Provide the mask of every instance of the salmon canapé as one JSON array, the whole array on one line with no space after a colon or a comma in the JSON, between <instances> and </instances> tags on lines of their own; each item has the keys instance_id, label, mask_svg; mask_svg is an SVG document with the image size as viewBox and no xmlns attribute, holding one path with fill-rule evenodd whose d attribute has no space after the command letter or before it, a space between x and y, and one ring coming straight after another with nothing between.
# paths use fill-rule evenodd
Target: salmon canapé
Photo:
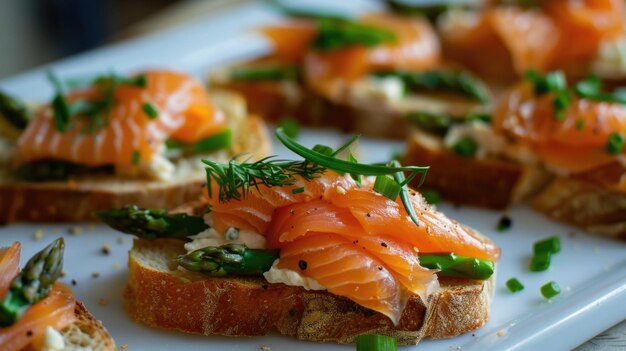
<instances>
[{"instance_id":1,"label":"salmon canap\u00e9","mask_svg":"<svg viewBox=\"0 0 626 351\"><path fill-rule=\"evenodd\" d=\"M71 291L64 285L56 283L47 297L29 307L16 323L7 327L0 327L0 343L3 351L20 351L28 349L40 350L43 346L46 329L50 326L56 330L61 330L74 321L75 299ZM0 248L0 300L5 297L9 289L12 280L17 276L19 269L20 244L16 242L10 248Z\"/></svg>"},{"instance_id":2,"label":"salmon canap\u00e9","mask_svg":"<svg viewBox=\"0 0 626 351\"><path fill-rule=\"evenodd\" d=\"M308 86L321 95L331 98L336 95L337 85L355 81L378 69L405 69L420 70L432 68L440 63L440 48L439 41L433 28L426 20L402 17L390 14L368 14L359 18L357 22L347 21L343 22L339 21L317 24L312 22L300 21L280 26L265 27L261 31L273 42L275 50L273 57L281 61L302 63L305 80ZM323 40L324 30L340 32L342 26L360 26L359 31L363 32L374 31L376 36L386 39L372 39L375 43L366 44L356 43L326 47L316 43ZM341 36L334 32L329 35Z\"/></svg>"},{"instance_id":3,"label":"salmon canap\u00e9","mask_svg":"<svg viewBox=\"0 0 626 351\"><path fill-rule=\"evenodd\" d=\"M317 281L333 294L347 297L363 306L385 314L394 322L398 322L410 294L417 294L425 300L429 292L436 284L435 271L420 267L418 253L450 253L493 261L498 260L500 252L493 242L452 220L429 206L419 194L411 193L411 203L417 214L419 226L413 222L399 199L392 200L374 191L370 182L366 181L359 187L352 178L328 171L311 181L301 180L292 185L276 187L259 186L258 190L253 188L240 200L218 201L215 191L210 199L213 225L216 230L223 232L231 227L254 231L266 236L268 248L279 249L281 255L276 267L290 270Z\"/></svg>"},{"instance_id":4,"label":"salmon canap\u00e9","mask_svg":"<svg viewBox=\"0 0 626 351\"><path fill-rule=\"evenodd\" d=\"M140 162L148 162L163 149L165 141L170 139L186 143L192 143L219 133L227 127L224 114L211 103L208 93L200 82L187 75L170 71L151 70L142 73L145 78L145 84L141 86L129 84L115 84L109 96L107 90L113 82L109 80L66 94L66 100L69 105L105 103L110 106L91 115L79 114L71 117L66 126L60 126L58 113L52 104L40 108L18 141L20 162L28 162L42 160L61 160L91 167L106 165L128 166Z\"/></svg>"},{"instance_id":5,"label":"salmon canap\u00e9","mask_svg":"<svg viewBox=\"0 0 626 351\"><path fill-rule=\"evenodd\" d=\"M537 96L530 82L522 82L505 94L494 114L494 132L504 135L513 142L528 148L546 165L559 171L574 175L601 169L606 166L617 165L621 172L615 177L615 182L625 185L621 175L626 172L623 164L626 151L624 147L624 136L626 136L626 105L614 102L592 100L572 93L570 103L561 113L561 117L556 117L554 92Z\"/></svg>"},{"instance_id":6,"label":"salmon canap\u00e9","mask_svg":"<svg viewBox=\"0 0 626 351\"><path fill-rule=\"evenodd\" d=\"M623 0L553 0L537 2L539 6L523 7L511 5L500 5L477 11L451 13L440 27L444 51L449 58L467 66L481 75L492 80L512 80L529 69L543 71L562 69L574 75L584 75L588 72L590 63L596 56L601 43L619 38L624 34L626 20L624 15L625 6Z\"/></svg>"}]
</instances>

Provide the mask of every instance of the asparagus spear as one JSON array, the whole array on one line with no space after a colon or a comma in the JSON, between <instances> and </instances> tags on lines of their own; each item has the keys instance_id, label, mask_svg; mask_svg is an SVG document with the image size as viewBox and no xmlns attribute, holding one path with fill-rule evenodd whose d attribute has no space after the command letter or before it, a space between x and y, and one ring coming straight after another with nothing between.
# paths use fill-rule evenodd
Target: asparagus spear
<instances>
[{"instance_id":1,"label":"asparagus spear","mask_svg":"<svg viewBox=\"0 0 626 351\"><path fill-rule=\"evenodd\" d=\"M485 280L489 278L494 272L494 263L490 261L474 258L456 255L452 253L446 254L420 254L419 257L421 265L427 268L440 270L437 274L441 276L466 278L470 279Z\"/></svg>"},{"instance_id":2,"label":"asparagus spear","mask_svg":"<svg viewBox=\"0 0 626 351\"><path fill-rule=\"evenodd\" d=\"M143 239L152 240L159 238L175 238L187 240L188 236L197 234L209 228L202 217L192 216L183 213L173 214L169 214L165 209L142 209L133 205L120 208L115 208L97 212L97 217L113 228L124 233L135 235Z\"/></svg>"},{"instance_id":3,"label":"asparagus spear","mask_svg":"<svg viewBox=\"0 0 626 351\"><path fill-rule=\"evenodd\" d=\"M452 69L440 69L428 71L416 72L411 71L391 70L374 72L373 75L380 77L396 77L401 79L407 89L412 90L448 91L457 93L478 101L484 103L489 102L489 94L487 89L483 83L478 79L463 71Z\"/></svg>"},{"instance_id":4,"label":"asparagus spear","mask_svg":"<svg viewBox=\"0 0 626 351\"><path fill-rule=\"evenodd\" d=\"M275 250L248 249L244 244L228 244L217 247L206 247L178 257L176 261L183 267L189 270L208 274L212 276L239 275L259 275L269 270L274 260L279 258L279 253ZM449 254L420 254L420 264L424 267L441 270L436 274L440 276L455 277L483 280L487 279L494 273L494 265L490 261Z\"/></svg>"},{"instance_id":5,"label":"asparagus spear","mask_svg":"<svg viewBox=\"0 0 626 351\"><path fill-rule=\"evenodd\" d=\"M298 67L294 65L273 65L271 66L264 66L242 67L234 69L231 74L231 78L235 80L254 81L294 81L299 80L301 73Z\"/></svg>"},{"instance_id":6,"label":"asparagus spear","mask_svg":"<svg viewBox=\"0 0 626 351\"><path fill-rule=\"evenodd\" d=\"M213 276L240 275L260 275L269 270L273 263L279 256L279 252L275 250L249 249L246 245L240 244L228 244L217 247L206 247L178 257L176 261L183 267L189 270L204 273Z\"/></svg>"},{"instance_id":7,"label":"asparagus spear","mask_svg":"<svg viewBox=\"0 0 626 351\"><path fill-rule=\"evenodd\" d=\"M201 217L179 214L169 214L164 210L149 210L141 209L136 206L129 206L124 208L102 211L98 213L99 218L112 227L122 232L135 235L141 238L151 240L159 238L174 238L188 240L189 236L197 234L208 228ZM260 274L268 270L278 255L278 251L251 249L239 244L229 244L219 247L206 247L180 257L176 261L187 270L203 272L216 276L230 275L250 275ZM457 277L482 280L487 279L494 273L494 264L490 261L450 254L428 254L420 253L420 265L428 268L441 270L436 274L440 276Z\"/></svg>"},{"instance_id":8,"label":"asparagus spear","mask_svg":"<svg viewBox=\"0 0 626 351\"><path fill-rule=\"evenodd\" d=\"M0 303L0 327L6 327L12 325L24 314L28 307L48 296L55 282L61 274L63 263L64 242L63 238L59 238L42 250L33 256L27 263L19 275L13 280L9 289L3 300Z\"/></svg>"}]
</instances>

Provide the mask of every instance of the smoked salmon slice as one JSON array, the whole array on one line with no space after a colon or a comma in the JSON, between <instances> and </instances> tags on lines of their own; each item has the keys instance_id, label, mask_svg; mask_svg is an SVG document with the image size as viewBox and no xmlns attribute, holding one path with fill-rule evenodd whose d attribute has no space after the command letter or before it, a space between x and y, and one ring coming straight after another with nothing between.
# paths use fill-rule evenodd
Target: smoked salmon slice
<instances>
[{"instance_id":1,"label":"smoked salmon slice","mask_svg":"<svg viewBox=\"0 0 626 351\"><path fill-rule=\"evenodd\" d=\"M48 296L30 307L22 317L15 324L5 328L0 328L0 343L3 351L18 351L23 350L29 345L36 350L42 349L46 328L49 326L59 331L74 320L75 299L70 289L60 283L56 283ZM9 247L0 249L0 299L4 298L13 280L19 272L19 263L21 244L16 242Z\"/></svg>"},{"instance_id":2,"label":"smoked salmon slice","mask_svg":"<svg viewBox=\"0 0 626 351\"><path fill-rule=\"evenodd\" d=\"M75 317L74 311L76 302L74 296L69 288L60 283L56 283L49 296L30 307L17 323L7 328L0 328L0 343L3 351L19 351L30 345L36 350L42 349L46 328L49 326L57 330L61 330L65 327L73 322Z\"/></svg>"},{"instance_id":3,"label":"smoked salmon slice","mask_svg":"<svg viewBox=\"0 0 626 351\"><path fill-rule=\"evenodd\" d=\"M0 248L0 299L4 298L5 295L9 288L11 283L14 278L19 272L19 265L21 246L20 242L14 242L10 247L6 247Z\"/></svg>"},{"instance_id":4,"label":"smoked salmon slice","mask_svg":"<svg viewBox=\"0 0 626 351\"><path fill-rule=\"evenodd\" d=\"M417 213L420 225L414 224L398 198L395 202L374 191L368 178L359 187L349 175L328 172L310 181L299 180L293 185L277 187L257 186L244 197L223 202L218 201L216 191L210 199L213 227L222 232L230 227L253 230L265 236L268 248L281 250L277 268L289 269L316 280L334 294L347 297L363 306L385 314L396 324L399 320L409 295L416 294L426 301L429 293L437 284L435 271L420 267L418 253L450 253L494 261L499 258L500 251L491 241L449 219L426 204L419 194L413 192L411 202Z\"/></svg>"},{"instance_id":5,"label":"smoked salmon slice","mask_svg":"<svg viewBox=\"0 0 626 351\"><path fill-rule=\"evenodd\" d=\"M396 325L399 321L401 314L408 300L410 293L396 279L391 271L385 268L384 263L374 256L364 253L362 248L348 240L332 234L323 234L304 237L282 247L278 267L289 269L316 280L334 294L347 297L360 305L382 313L389 317ZM426 280L430 281L434 274L425 272Z\"/></svg>"},{"instance_id":6,"label":"smoked salmon slice","mask_svg":"<svg viewBox=\"0 0 626 351\"><path fill-rule=\"evenodd\" d=\"M495 111L493 124L495 132L504 135L518 143L528 147L545 163L565 171L576 173L593 169L616 161L616 156L608 153L606 147L611 134L616 133L626 135L626 106L616 103L594 101L577 96L573 96L569 107L565 110L561 119L555 118L554 95L550 93L535 97L534 88L530 82L522 82L504 95Z\"/></svg>"},{"instance_id":7,"label":"smoked salmon slice","mask_svg":"<svg viewBox=\"0 0 626 351\"><path fill-rule=\"evenodd\" d=\"M315 91L329 98L336 97L342 84L346 84L363 77L377 69L403 69L422 70L436 67L440 62L440 44L436 34L429 22L423 19L405 18L390 14L369 14L359 18L359 23L391 32L395 37L395 41L370 47L358 45L336 50L328 51L309 50L304 59L304 74L307 84Z\"/></svg>"},{"instance_id":8,"label":"smoked salmon slice","mask_svg":"<svg viewBox=\"0 0 626 351\"><path fill-rule=\"evenodd\" d=\"M539 2L539 6L526 8L510 5L503 5L491 7L484 10L452 15L441 26L442 43L448 57L465 65L482 75L492 79L504 77L509 80L524 73L529 69L544 71L563 69L574 75L586 75L590 61L595 57L601 42L617 38L624 32L626 20L624 0L551 0Z\"/></svg>"},{"instance_id":9,"label":"smoked salmon slice","mask_svg":"<svg viewBox=\"0 0 626 351\"><path fill-rule=\"evenodd\" d=\"M395 40L370 47L355 44L348 47L324 51L313 49L311 46L318 32L318 27L314 21L295 21L284 25L263 27L261 31L275 45L272 57L280 61L303 64L306 83L314 90L324 96L332 97L336 95L337 84L353 81L360 78L377 69L426 69L434 67L440 63L440 44L435 31L428 21L423 19L407 18L391 14L376 13L364 15L357 20L357 24L387 31L393 35Z\"/></svg>"},{"instance_id":10,"label":"smoked salmon slice","mask_svg":"<svg viewBox=\"0 0 626 351\"><path fill-rule=\"evenodd\" d=\"M52 107L48 105L40 108L18 141L19 155L21 162L50 159L67 161L88 166L117 165L130 165L139 161L148 161L163 149L165 140L172 139L184 142L192 142L214 135L227 127L224 114L213 106L206 90L200 82L187 75L170 71L150 70L143 73L146 79L146 86L142 87L122 84L116 86L113 93L114 103L109 112L102 114L103 126L92 131L88 130L92 122L85 116L72 117L68 130L61 131L56 128ZM96 101L103 98L101 88L96 85L80 90L67 93L67 100L71 103L81 99L88 101ZM146 103L154 110L152 115L145 110Z\"/></svg>"}]
</instances>

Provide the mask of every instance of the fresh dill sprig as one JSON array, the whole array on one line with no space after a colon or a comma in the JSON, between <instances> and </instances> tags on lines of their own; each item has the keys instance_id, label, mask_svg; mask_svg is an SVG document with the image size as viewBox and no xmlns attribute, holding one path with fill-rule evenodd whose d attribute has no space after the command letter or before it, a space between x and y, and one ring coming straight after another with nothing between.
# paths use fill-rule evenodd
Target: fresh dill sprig
<instances>
[{"instance_id":1,"label":"fresh dill sprig","mask_svg":"<svg viewBox=\"0 0 626 351\"><path fill-rule=\"evenodd\" d=\"M267 157L256 162L236 161L241 155L236 156L227 164L204 160L206 167L209 196L213 197L212 182L219 186L219 202L244 199L252 187L257 189L260 184L268 187L293 185L300 179L310 181L320 176L327 170L331 170L341 174L349 174L359 184L362 176L394 177L384 182L395 182L400 191L400 198L408 214L415 223L419 226L419 221L410 201L407 184L421 174L419 185L423 183L429 167L409 166L401 166L396 160L386 165L359 163L350 152L347 161L337 158L338 154L345 150L357 140L357 135L336 150L326 146L318 145L310 149L298 143L288 136L282 128L277 128L275 134L284 146L305 159L301 161L293 161L279 160L272 157ZM407 171L408 177L403 176Z\"/></svg>"},{"instance_id":2,"label":"fresh dill sprig","mask_svg":"<svg viewBox=\"0 0 626 351\"><path fill-rule=\"evenodd\" d=\"M228 164L219 163L207 160L202 160L206 167L209 197L213 197L211 183L214 182L219 186L219 201L224 202L232 199L239 200L246 197L251 188L257 188L261 184L268 187L292 185L295 184L299 177L309 181L319 176L325 171L324 167L315 164L307 161L289 161L276 159L275 156L270 156L254 162L249 162L249 157L241 162L236 160L242 156L242 154L233 157Z\"/></svg>"}]
</instances>

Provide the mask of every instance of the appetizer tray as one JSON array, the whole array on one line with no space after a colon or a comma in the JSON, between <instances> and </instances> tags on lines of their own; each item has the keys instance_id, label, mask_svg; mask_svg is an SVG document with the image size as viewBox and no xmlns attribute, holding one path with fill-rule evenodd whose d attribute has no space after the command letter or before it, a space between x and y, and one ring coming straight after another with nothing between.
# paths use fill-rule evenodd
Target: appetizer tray
<instances>
[{"instance_id":1,"label":"appetizer tray","mask_svg":"<svg viewBox=\"0 0 626 351\"><path fill-rule=\"evenodd\" d=\"M490 236L502 249L502 259L497 268L498 279L489 322L480 329L456 338L441 340L424 340L419 346L402 348L408 350L483 350L488 349L511 350L562 350L571 349L626 318L626 243L599 238L551 221L525 207L512 208L505 213L442 204L438 207L448 215ZM28 257L54 238L62 236L66 237L65 276L63 280L105 325L116 340L118 348L132 350L274 350L353 350L355 346L305 342L278 335L250 338L204 337L148 328L129 319L123 308L122 293L126 278L126 261L132 238L99 225L84 223L68 224L19 224L0 227L0 246L5 246L16 240L23 241L23 257ZM209 69L262 54L270 50L269 44L250 30L254 27L281 19L280 15L261 3L253 3L235 7L187 25L142 38L107 47L76 57L50 64L0 82L0 88L28 100L36 101L49 98L52 91L45 79L45 69L52 69L62 77L90 76L110 69L125 72L144 67L167 67L192 73L203 79ZM562 250L553 259L550 270L535 274L527 269L533 242L552 235L561 236ZM373 162L388 160L393 152L401 149L403 143L363 138L357 151L359 160ZM350 136L327 130L304 129L298 140L308 146L321 143L333 146L344 142ZM331 5L339 11L365 11L377 8L375 1L353 0L348 2L328 1L298 1L298 6ZM544 299L538 289L550 280L556 281L564 291L549 302ZM523 291L513 294L505 286L505 280L517 277L526 286ZM512 219L512 228L501 233L496 230L497 222L504 214ZM276 142L274 151L279 156L294 157Z\"/></svg>"}]
</instances>

